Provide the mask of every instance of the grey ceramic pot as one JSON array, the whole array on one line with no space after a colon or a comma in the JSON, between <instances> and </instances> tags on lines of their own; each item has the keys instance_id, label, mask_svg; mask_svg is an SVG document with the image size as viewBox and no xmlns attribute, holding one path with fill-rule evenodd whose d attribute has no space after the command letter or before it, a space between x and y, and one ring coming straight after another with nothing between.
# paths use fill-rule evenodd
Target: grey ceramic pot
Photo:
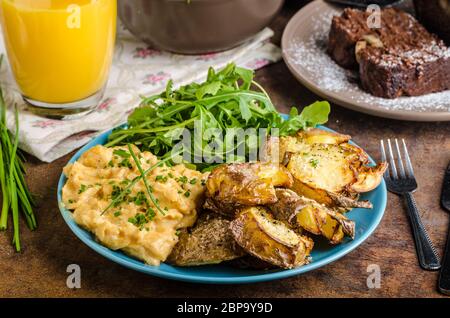
<instances>
[{"instance_id":1,"label":"grey ceramic pot","mask_svg":"<svg viewBox=\"0 0 450 318\"><path fill-rule=\"evenodd\" d=\"M268 25L281 8L285 0L118 0L120 18L125 25L134 35L148 43L152 47L173 52L185 54L196 54L221 51L238 45Z\"/></svg>"}]
</instances>

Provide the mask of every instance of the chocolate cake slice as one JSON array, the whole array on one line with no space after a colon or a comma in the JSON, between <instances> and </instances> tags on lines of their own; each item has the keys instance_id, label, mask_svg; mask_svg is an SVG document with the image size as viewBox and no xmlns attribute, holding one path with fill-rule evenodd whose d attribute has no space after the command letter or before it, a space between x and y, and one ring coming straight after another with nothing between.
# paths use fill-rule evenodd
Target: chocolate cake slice
<instances>
[{"instance_id":1,"label":"chocolate cake slice","mask_svg":"<svg viewBox=\"0 0 450 318\"><path fill-rule=\"evenodd\" d=\"M429 32L413 17L407 13L391 8L381 10L381 28L369 28L367 21L370 13L354 9L345 9L341 16L335 16L332 21L328 44L328 53L338 64L346 68L352 68L359 69L360 80L364 89L376 96L387 98L395 98L403 95L410 96L416 96L450 89L450 49L445 46L444 42Z\"/></svg>"}]
</instances>

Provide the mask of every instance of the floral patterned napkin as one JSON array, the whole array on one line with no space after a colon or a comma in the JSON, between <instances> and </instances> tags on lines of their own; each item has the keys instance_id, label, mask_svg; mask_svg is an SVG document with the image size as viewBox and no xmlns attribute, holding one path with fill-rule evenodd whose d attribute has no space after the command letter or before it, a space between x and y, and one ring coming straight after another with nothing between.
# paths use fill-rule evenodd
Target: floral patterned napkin
<instances>
[{"instance_id":1,"label":"floral patterned napkin","mask_svg":"<svg viewBox=\"0 0 450 318\"><path fill-rule=\"evenodd\" d=\"M72 120L58 120L48 119L34 115L24 108L24 104L7 63L3 63L0 73L0 80L8 107L8 127L14 132L14 118L11 105L18 105L20 112L20 147L27 152L46 162L50 162L85 144L100 133L125 122L128 114L139 104L141 95L150 95L158 93L164 89L168 80L173 79L175 87L204 79L209 66L220 68L232 61L247 68L257 69L281 59L280 49L268 41L273 34L272 30L266 28L244 44L225 52L193 56L186 56L168 53L152 49L132 36L123 26L119 24L115 55L109 79L103 100L94 111L81 118ZM3 41L0 34L0 52L5 52Z\"/></svg>"}]
</instances>

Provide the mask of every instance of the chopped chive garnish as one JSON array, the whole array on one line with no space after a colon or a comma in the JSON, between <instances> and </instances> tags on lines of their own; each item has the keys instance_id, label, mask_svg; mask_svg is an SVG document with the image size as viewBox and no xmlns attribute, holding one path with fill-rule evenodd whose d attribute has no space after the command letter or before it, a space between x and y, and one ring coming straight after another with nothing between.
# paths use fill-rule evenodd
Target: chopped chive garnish
<instances>
[{"instance_id":1,"label":"chopped chive garnish","mask_svg":"<svg viewBox=\"0 0 450 318\"><path fill-rule=\"evenodd\" d=\"M310 163L313 168L316 168L318 166L319 162L319 160L317 159L310 159L309 163Z\"/></svg>"},{"instance_id":2,"label":"chopped chive garnish","mask_svg":"<svg viewBox=\"0 0 450 318\"><path fill-rule=\"evenodd\" d=\"M140 191L140 193L139 191L134 199L134 203L139 206L139 205L143 205L144 203L148 205L148 201L146 197L144 192Z\"/></svg>"},{"instance_id":3,"label":"chopped chive garnish","mask_svg":"<svg viewBox=\"0 0 450 318\"><path fill-rule=\"evenodd\" d=\"M79 190L78 189L78 194L80 194L86 191L88 187L84 184L81 184Z\"/></svg>"},{"instance_id":4,"label":"chopped chive garnish","mask_svg":"<svg viewBox=\"0 0 450 318\"><path fill-rule=\"evenodd\" d=\"M161 160L147 169L144 173L139 176L135 177L131 182L117 198L113 200L112 201L102 212L101 215L105 213L120 200L122 200L125 196L127 191L131 191L131 189L135 186L137 182L144 178L144 181L146 175L157 167L163 164L168 161L172 160L174 156L178 156L181 152L180 150L180 152L173 154L173 155Z\"/></svg>"},{"instance_id":5,"label":"chopped chive garnish","mask_svg":"<svg viewBox=\"0 0 450 318\"><path fill-rule=\"evenodd\" d=\"M164 183L167 182L168 178L167 176L159 175L158 174L155 178L155 181L159 181Z\"/></svg>"},{"instance_id":6,"label":"chopped chive garnish","mask_svg":"<svg viewBox=\"0 0 450 318\"><path fill-rule=\"evenodd\" d=\"M152 221L156 215L155 211L153 209L149 208L146 213L146 216L150 219L148 220Z\"/></svg>"},{"instance_id":7,"label":"chopped chive garnish","mask_svg":"<svg viewBox=\"0 0 450 318\"><path fill-rule=\"evenodd\" d=\"M145 224L149 222L148 221L146 217L143 213L137 213L134 217L130 217L128 220L128 222L132 223L132 224L141 229L142 229Z\"/></svg>"},{"instance_id":8,"label":"chopped chive garnish","mask_svg":"<svg viewBox=\"0 0 450 318\"><path fill-rule=\"evenodd\" d=\"M123 185L127 185L131 182L130 181L129 179L125 179L121 181L120 184Z\"/></svg>"},{"instance_id":9,"label":"chopped chive garnish","mask_svg":"<svg viewBox=\"0 0 450 318\"><path fill-rule=\"evenodd\" d=\"M186 176L182 176L180 177L179 177L177 181L184 184L188 182L188 178Z\"/></svg>"},{"instance_id":10,"label":"chopped chive garnish","mask_svg":"<svg viewBox=\"0 0 450 318\"><path fill-rule=\"evenodd\" d=\"M118 165L120 167L125 167L131 169L132 167L131 163L128 158L126 158L122 160Z\"/></svg>"}]
</instances>

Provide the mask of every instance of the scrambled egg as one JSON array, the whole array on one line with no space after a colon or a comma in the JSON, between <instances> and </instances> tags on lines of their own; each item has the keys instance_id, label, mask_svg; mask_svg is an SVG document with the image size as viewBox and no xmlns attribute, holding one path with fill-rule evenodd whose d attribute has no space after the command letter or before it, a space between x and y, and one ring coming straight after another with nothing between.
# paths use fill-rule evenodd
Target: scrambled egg
<instances>
[{"instance_id":1,"label":"scrambled egg","mask_svg":"<svg viewBox=\"0 0 450 318\"><path fill-rule=\"evenodd\" d=\"M64 172L68 179L62 191L63 203L69 210L73 210L73 218L79 225L93 233L102 244L114 250L121 250L152 265L158 265L168 257L178 240L178 229L192 226L195 222L197 217L197 211L200 207L205 188L206 175L182 165L169 167L162 164L148 173L146 178L154 200L162 211L157 208L148 193L144 182L140 179L125 197L112 206L102 215L102 213L136 177L140 176L139 170L129 152L127 147L107 148L103 146L95 146L83 154L78 161L65 167ZM144 171L156 164L159 160L149 152L140 152L137 147L133 147L133 151L138 159Z\"/></svg>"}]
</instances>

